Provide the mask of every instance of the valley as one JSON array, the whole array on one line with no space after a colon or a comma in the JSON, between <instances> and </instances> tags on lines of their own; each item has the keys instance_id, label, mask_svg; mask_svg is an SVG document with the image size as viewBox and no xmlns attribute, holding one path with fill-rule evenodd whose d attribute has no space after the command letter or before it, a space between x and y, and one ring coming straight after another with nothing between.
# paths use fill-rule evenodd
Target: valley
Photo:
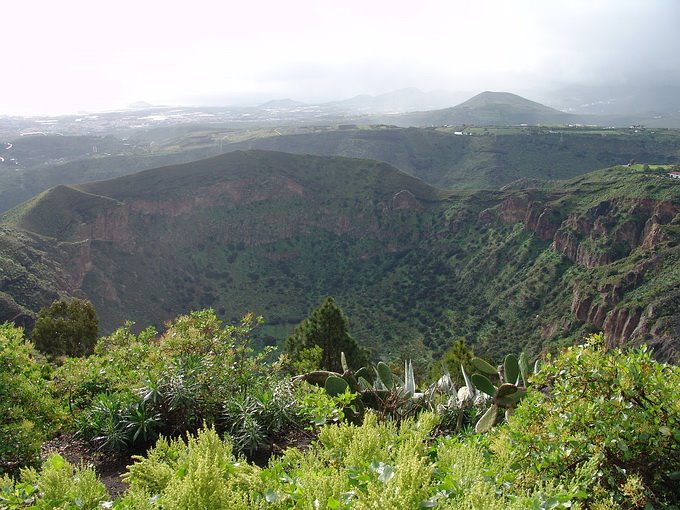
<instances>
[{"instance_id":1,"label":"valley","mask_svg":"<svg viewBox=\"0 0 680 510\"><path fill-rule=\"evenodd\" d=\"M236 321L249 311L266 318L258 336L260 345L279 343L326 295L332 295L350 318L351 333L379 359L415 357L422 366L430 365L456 338L463 338L475 351L493 359L518 347L534 355L574 341L589 331L604 330L611 345L646 342L656 347L659 357L671 360L678 357L679 320L678 233L680 186L659 169L617 166L561 181L533 181L499 190L442 190L382 163L370 160L253 150L237 151L192 163L153 169L107 181L53 188L2 215L2 318L26 320L58 295L89 298L98 310L103 331L111 331L128 320L162 329L164 321L186 311L211 307L227 321Z\"/></svg>"},{"instance_id":2,"label":"valley","mask_svg":"<svg viewBox=\"0 0 680 510\"><path fill-rule=\"evenodd\" d=\"M30 124L4 123L3 162L0 166L0 263L0 318L31 327L37 311L59 297L88 298L98 309L104 334L131 320L141 329L151 325L162 331L165 321L190 310L213 308L225 321L236 322L248 311L265 317L257 336L259 346L277 344L328 295L333 296L351 319L351 333L380 360L416 357L422 367L431 366L456 339L462 339L478 353L493 358L520 347L533 356L575 341L586 333L603 330L612 345L647 342L654 345L660 358L671 360L678 357L678 216L680 186L666 175L680 163L680 132L674 129L567 125L577 118L513 94L485 92L444 111L389 113L387 123L400 118L409 126L435 122L433 127L404 127L369 122L385 114L394 97L380 99L384 109L352 117L344 107L372 104L369 97L327 107L340 116L311 123L271 122L239 109L250 121L233 126L216 111L147 108L45 122L41 134L31 134ZM309 107L292 101L273 101L258 108L264 116L294 109L308 121Z\"/></svg>"},{"instance_id":3,"label":"valley","mask_svg":"<svg viewBox=\"0 0 680 510\"><path fill-rule=\"evenodd\" d=\"M109 5L74 0L67 2L3 3L3 85L0 108L0 510L142 510L593 509L680 509L680 68L677 56L680 1L643 2L390 2L119 2Z\"/></svg>"}]
</instances>

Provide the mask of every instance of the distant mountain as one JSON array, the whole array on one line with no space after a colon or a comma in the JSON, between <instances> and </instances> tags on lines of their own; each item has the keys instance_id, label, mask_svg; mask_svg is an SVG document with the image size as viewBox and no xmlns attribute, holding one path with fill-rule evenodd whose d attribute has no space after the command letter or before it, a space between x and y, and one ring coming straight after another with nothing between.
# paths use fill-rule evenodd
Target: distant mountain
<instances>
[{"instance_id":1,"label":"distant mountain","mask_svg":"<svg viewBox=\"0 0 680 510\"><path fill-rule=\"evenodd\" d=\"M665 117L676 115L680 112L680 85L670 80L659 79L655 80L650 77L650 82L642 84L628 83L611 83L599 86L575 85L563 87L557 90L546 92L542 95L550 99L551 103L556 105L562 110L577 114L591 114L620 117L645 115Z\"/></svg>"},{"instance_id":2,"label":"distant mountain","mask_svg":"<svg viewBox=\"0 0 680 510\"><path fill-rule=\"evenodd\" d=\"M677 183L657 172L621 166L582 175L569 181L549 184L533 180L497 191L442 192L383 163L368 160L250 151L236 152L192 163L150 170L112 180L50 190L0 216L0 319L28 323L38 309L57 295L87 297L95 303L106 331L133 320L139 328L151 324L161 327L165 320L189 310L212 306L224 320L234 321L249 310L266 317L259 339L269 343L279 341L327 295L333 295L350 318L352 335L384 359L413 358L422 363L447 348L452 340L464 336L477 353L498 360L501 354L525 348L531 355L577 339L585 332L603 328L610 344L649 342L663 359L674 360L680 352L680 309L678 223L680 204Z\"/></svg>"},{"instance_id":3,"label":"distant mountain","mask_svg":"<svg viewBox=\"0 0 680 510\"><path fill-rule=\"evenodd\" d=\"M127 108L134 109L150 109L155 107L156 106L152 104L145 101L135 101L137 102L130 103Z\"/></svg>"},{"instance_id":4,"label":"distant mountain","mask_svg":"<svg viewBox=\"0 0 680 510\"><path fill-rule=\"evenodd\" d=\"M306 103L287 98L285 99L272 100L258 106L259 109L286 109L297 108L302 106L306 106Z\"/></svg>"},{"instance_id":5,"label":"distant mountain","mask_svg":"<svg viewBox=\"0 0 680 510\"><path fill-rule=\"evenodd\" d=\"M365 114L410 112L422 110L432 110L453 104L461 98L461 94L456 94L442 91L424 92L416 88L405 88L375 96L367 95L361 95L345 100L328 103L324 105L347 111L349 113L361 113Z\"/></svg>"},{"instance_id":6,"label":"distant mountain","mask_svg":"<svg viewBox=\"0 0 680 510\"><path fill-rule=\"evenodd\" d=\"M546 106L511 93L485 91L456 106L446 109L395 116L393 123L400 125L414 125L418 126L433 125L437 126L446 125L467 125L490 126L517 125L523 124L534 125L562 125L581 122L581 118Z\"/></svg>"}]
</instances>

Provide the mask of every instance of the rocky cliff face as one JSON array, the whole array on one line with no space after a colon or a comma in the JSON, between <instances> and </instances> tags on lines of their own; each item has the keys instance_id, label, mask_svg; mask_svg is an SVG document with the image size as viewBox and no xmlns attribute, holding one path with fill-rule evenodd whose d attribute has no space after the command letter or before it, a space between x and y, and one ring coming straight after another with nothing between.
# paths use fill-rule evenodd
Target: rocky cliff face
<instances>
[{"instance_id":1,"label":"rocky cliff face","mask_svg":"<svg viewBox=\"0 0 680 510\"><path fill-rule=\"evenodd\" d=\"M571 213L562 223L554 236L552 248L556 251L564 255L572 261L587 267L596 267L604 265L627 256L637 248L649 249L665 238L661 226L670 223L680 210L676 204L664 201L638 200L639 201L621 200L622 201L604 201L582 213Z\"/></svg>"},{"instance_id":2,"label":"rocky cliff face","mask_svg":"<svg viewBox=\"0 0 680 510\"><path fill-rule=\"evenodd\" d=\"M666 243L677 243L676 236L665 227L672 223L680 223L680 205L669 201L641 200L605 200L584 211L573 212L562 218L559 211L553 207L549 200L535 200L526 195L510 197L497 206L498 218L507 223L523 222L525 230L533 232L537 238L551 243L549 247L573 263L586 268L597 268L623 260L636 250L645 252L640 261L619 278L600 285L595 284L574 285L571 312L573 320L589 324L603 331L609 345L615 346L639 339L653 340L655 333L660 329L653 305L643 308L638 306L620 305L628 293L633 292L645 279L647 273L655 269L663 262L662 257L654 254L656 248ZM487 210L480 215L480 219L489 221L493 215Z\"/></svg>"}]
</instances>

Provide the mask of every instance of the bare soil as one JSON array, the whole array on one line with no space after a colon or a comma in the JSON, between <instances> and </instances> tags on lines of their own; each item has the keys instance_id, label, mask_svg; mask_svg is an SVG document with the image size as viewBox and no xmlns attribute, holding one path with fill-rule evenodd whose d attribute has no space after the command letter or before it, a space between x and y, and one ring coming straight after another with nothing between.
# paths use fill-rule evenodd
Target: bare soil
<instances>
[{"instance_id":1,"label":"bare soil","mask_svg":"<svg viewBox=\"0 0 680 510\"><path fill-rule=\"evenodd\" d=\"M133 463L131 456L139 452L128 452L122 453L101 451L96 449L87 442L68 434L62 434L43 444L41 455L45 459L50 453L58 453L70 463L76 466L83 465L94 469L107 490L112 499L124 493L128 485L120 478L127 470L127 466Z\"/></svg>"},{"instance_id":2,"label":"bare soil","mask_svg":"<svg viewBox=\"0 0 680 510\"><path fill-rule=\"evenodd\" d=\"M57 453L70 463L76 466L82 465L94 469L113 500L124 493L128 486L122 479L122 475L127 472L127 467L134 462L133 455L139 455L145 453L141 451L125 452L111 452L98 450L89 443L77 438L70 434L62 434L43 444L41 454L44 460L50 453ZM270 457L281 455L287 448L307 449L316 438L316 433L299 429L290 429L278 434L271 438L271 443L262 447L249 456L248 460L262 467L266 466Z\"/></svg>"}]
</instances>

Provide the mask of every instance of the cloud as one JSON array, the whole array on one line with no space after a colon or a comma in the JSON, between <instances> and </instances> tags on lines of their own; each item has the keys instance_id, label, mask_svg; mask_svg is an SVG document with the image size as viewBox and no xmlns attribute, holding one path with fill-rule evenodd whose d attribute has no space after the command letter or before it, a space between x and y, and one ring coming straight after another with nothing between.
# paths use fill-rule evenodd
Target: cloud
<instances>
[{"instance_id":1,"label":"cloud","mask_svg":"<svg viewBox=\"0 0 680 510\"><path fill-rule=\"evenodd\" d=\"M411 2L342 0L273 2L262 0L247 2L198 0L188 3L121 0L111 4L93 4L84 0L46 1L39 11L29 2L14 2L2 8L4 21L0 42L5 51L2 65L4 93L0 99L0 113L13 111L107 108L142 99L161 103L236 98L293 97L300 100L340 99L361 93L376 94L413 85L422 89L544 91L570 85L614 85L664 81L666 85L680 84L680 68L677 64L677 21L680 17L680 2L673 0L572 0L565 2L487 0L476 2L437 0Z\"/></svg>"}]
</instances>

